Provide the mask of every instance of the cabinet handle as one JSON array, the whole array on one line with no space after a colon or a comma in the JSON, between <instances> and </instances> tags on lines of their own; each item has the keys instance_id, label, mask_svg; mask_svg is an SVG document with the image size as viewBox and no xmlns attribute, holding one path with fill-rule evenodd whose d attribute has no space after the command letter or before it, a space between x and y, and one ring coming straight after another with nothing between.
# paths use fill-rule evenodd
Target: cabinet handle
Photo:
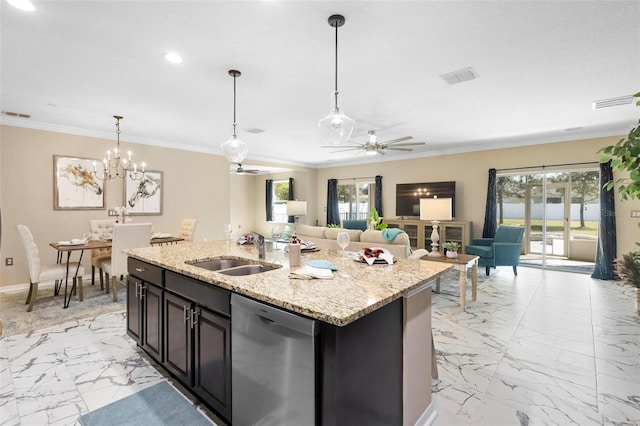
<instances>
[{"instance_id":1,"label":"cabinet handle","mask_svg":"<svg viewBox=\"0 0 640 426\"><path fill-rule=\"evenodd\" d=\"M141 283L140 286L140 297L141 299L145 297L146 295L147 286L145 284Z\"/></svg>"},{"instance_id":2,"label":"cabinet handle","mask_svg":"<svg viewBox=\"0 0 640 426\"><path fill-rule=\"evenodd\" d=\"M197 319L200 314L200 312L195 310L192 310L191 323L191 327L193 330L194 326L194 325L198 324L198 320Z\"/></svg>"},{"instance_id":3,"label":"cabinet handle","mask_svg":"<svg viewBox=\"0 0 640 426\"><path fill-rule=\"evenodd\" d=\"M190 309L187 305L183 306L183 324L186 324L189 319L190 321L191 316L189 312L190 310Z\"/></svg>"},{"instance_id":4,"label":"cabinet handle","mask_svg":"<svg viewBox=\"0 0 640 426\"><path fill-rule=\"evenodd\" d=\"M144 268L138 268L140 267L134 269L138 272L144 272L148 269Z\"/></svg>"},{"instance_id":5,"label":"cabinet handle","mask_svg":"<svg viewBox=\"0 0 640 426\"><path fill-rule=\"evenodd\" d=\"M141 298L142 296L142 284L139 282L137 282L135 283L136 287L136 294L135 292L136 298Z\"/></svg>"}]
</instances>

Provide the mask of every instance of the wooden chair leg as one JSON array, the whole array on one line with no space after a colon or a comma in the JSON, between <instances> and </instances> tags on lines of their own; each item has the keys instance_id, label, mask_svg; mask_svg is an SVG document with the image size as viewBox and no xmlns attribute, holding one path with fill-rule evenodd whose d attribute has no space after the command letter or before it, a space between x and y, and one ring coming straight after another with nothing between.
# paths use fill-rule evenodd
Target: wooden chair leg
<instances>
[{"instance_id":1,"label":"wooden chair leg","mask_svg":"<svg viewBox=\"0 0 640 426\"><path fill-rule=\"evenodd\" d=\"M104 273L105 279L105 294L109 294L110 290L110 277L108 273L106 272Z\"/></svg>"},{"instance_id":2,"label":"wooden chair leg","mask_svg":"<svg viewBox=\"0 0 640 426\"><path fill-rule=\"evenodd\" d=\"M81 302L83 301L83 280L81 276L78 276L77 279L76 287L77 287L78 300Z\"/></svg>"},{"instance_id":3,"label":"wooden chair leg","mask_svg":"<svg viewBox=\"0 0 640 426\"><path fill-rule=\"evenodd\" d=\"M486 267L486 276L489 276L490 274L490 266L486 266L485 269Z\"/></svg>"},{"instance_id":4,"label":"wooden chair leg","mask_svg":"<svg viewBox=\"0 0 640 426\"><path fill-rule=\"evenodd\" d=\"M28 305L30 301L32 296L33 283L30 283L29 289L26 301L25 302L25 306L27 303Z\"/></svg>"},{"instance_id":5,"label":"wooden chair leg","mask_svg":"<svg viewBox=\"0 0 640 426\"><path fill-rule=\"evenodd\" d=\"M31 295L29 301L27 312L31 312L33 308L34 303L37 296L38 287L38 283L31 283L30 286L29 294Z\"/></svg>"},{"instance_id":6,"label":"wooden chair leg","mask_svg":"<svg viewBox=\"0 0 640 426\"><path fill-rule=\"evenodd\" d=\"M118 290L117 285L118 287L118 281L117 276L112 276L112 286L113 298L113 302L117 302L118 300Z\"/></svg>"},{"instance_id":7,"label":"wooden chair leg","mask_svg":"<svg viewBox=\"0 0 640 426\"><path fill-rule=\"evenodd\" d=\"M517 265L513 265L513 269L514 275L518 276L517 275Z\"/></svg>"},{"instance_id":8,"label":"wooden chair leg","mask_svg":"<svg viewBox=\"0 0 640 426\"><path fill-rule=\"evenodd\" d=\"M91 276L92 274L91 279L91 285L94 285L95 283L95 266L92 265Z\"/></svg>"},{"instance_id":9,"label":"wooden chair leg","mask_svg":"<svg viewBox=\"0 0 640 426\"><path fill-rule=\"evenodd\" d=\"M99 268L99 272L100 276L99 275L100 283L100 288L102 292L104 289L104 272L102 268Z\"/></svg>"}]
</instances>

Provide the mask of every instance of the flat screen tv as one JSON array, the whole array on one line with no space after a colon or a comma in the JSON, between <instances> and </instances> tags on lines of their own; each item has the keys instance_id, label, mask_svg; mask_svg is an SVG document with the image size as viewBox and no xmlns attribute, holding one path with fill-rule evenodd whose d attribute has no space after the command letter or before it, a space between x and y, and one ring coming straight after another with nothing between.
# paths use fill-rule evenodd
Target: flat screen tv
<instances>
[{"instance_id":1,"label":"flat screen tv","mask_svg":"<svg viewBox=\"0 0 640 426\"><path fill-rule=\"evenodd\" d=\"M439 198L452 198L452 214L454 218L456 214L455 205L455 181L449 181L446 182L410 183L396 185L396 216L400 217L419 218L420 214L420 198L433 198L435 194Z\"/></svg>"}]
</instances>

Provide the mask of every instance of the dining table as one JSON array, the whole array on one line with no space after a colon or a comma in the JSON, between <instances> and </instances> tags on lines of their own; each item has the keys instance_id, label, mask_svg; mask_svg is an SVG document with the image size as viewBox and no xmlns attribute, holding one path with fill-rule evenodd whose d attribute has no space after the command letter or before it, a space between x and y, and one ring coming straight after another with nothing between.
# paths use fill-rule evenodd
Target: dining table
<instances>
[{"instance_id":1,"label":"dining table","mask_svg":"<svg viewBox=\"0 0 640 426\"><path fill-rule=\"evenodd\" d=\"M65 286L63 308L68 308L72 296L77 292L79 301L83 301L83 289L81 285L76 289L77 275L82 259L85 250L104 249L112 248L112 242L110 239L91 240L75 243L74 241L64 242L53 242L48 244L57 251L57 264L66 263L66 267L64 281ZM80 251L78 262L78 266L73 274L73 282L70 291L68 291L68 285L70 260L72 252ZM171 236L160 238L150 238L150 245L160 245L175 244L185 239ZM62 286L62 280L56 280L54 291L55 296L59 294Z\"/></svg>"}]
</instances>

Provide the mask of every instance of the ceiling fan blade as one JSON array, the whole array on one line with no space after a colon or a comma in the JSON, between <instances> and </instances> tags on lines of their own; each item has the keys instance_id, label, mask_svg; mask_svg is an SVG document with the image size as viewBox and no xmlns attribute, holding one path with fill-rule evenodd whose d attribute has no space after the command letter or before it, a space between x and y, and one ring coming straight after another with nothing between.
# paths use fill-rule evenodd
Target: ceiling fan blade
<instances>
[{"instance_id":1,"label":"ceiling fan blade","mask_svg":"<svg viewBox=\"0 0 640 426\"><path fill-rule=\"evenodd\" d=\"M391 150L404 151L413 151L413 149L407 148L406 148L389 147L385 149L387 149Z\"/></svg>"},{"instance_id":2,"label":"ceiling fan blade","mask_svg":"<svg viewBox=\"0 0 640 426\"><path fill-rule=\"evenodd\" d=\"M332 153L336 153L350 151L356 151L362 149L358 147L354 147L352 148L348 148L340 150L330 152Z\"/></svg>"},{"instance_id":3,"label":"ceiling fan blade","mask_svg":"<svg viewBox=\"0 0 640 426\"><path fill-rule=\"evenodd\" d=\"M414 138L411 136L405 136L407 137L403 137L399 138L384 142L380 142L387 145L393 144L407 140Z\"/></svg>"},{"instance_id":4,"label":"ceiling fan blade","mask_svg":"<svg viewBox=\"0 0 640 426\"><path fill-rule=\"evenodd\" d=\"M413 146L424 145L427 143L423 142L411 142L409 143L404 143L393 145L393 147L406 146Z\"/></svg>"}]
</instances>

